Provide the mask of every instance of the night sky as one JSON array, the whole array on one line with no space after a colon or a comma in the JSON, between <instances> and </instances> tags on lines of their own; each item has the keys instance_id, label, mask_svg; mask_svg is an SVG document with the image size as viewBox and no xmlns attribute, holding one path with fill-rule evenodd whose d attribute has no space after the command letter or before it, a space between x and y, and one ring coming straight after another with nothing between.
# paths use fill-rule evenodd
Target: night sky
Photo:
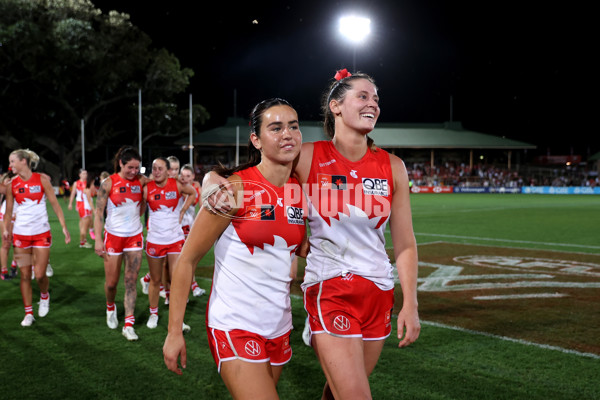
<instances>
[{"instance_id":1,"label":"night sky","mask_svg":"<svg viewBox=\"0 0 600 400\"><path fill-rule=\"evenodd\" d=\"M468 129L532 143L538 146L538 153L556 155L579 154L585 157L600 150L596 125L598 68L595 59L597 31L590 6L578 8L577 3L529 1L476 1L411 0L347 2L318 1L204 2L175 1L157 2L151 7L145 2L91 1L105 12L112 9L130 14L131 21L151 37L156 47L164 47L177 56L183 65L196 71L190 89L194 102L205 105L212 117L207 128L223 124L228 116L246 117L254 103L274 96L286 98L296 107L301 120L320 120L320 98L336 70L345 67L352 69L354 47L338 34L338 18L355 13L371 18L372 32L366 42L356 47L356 68L374 77L379 88L382 111L380 121L397 123L460 121Z\"/></svg>"}]
</instances>

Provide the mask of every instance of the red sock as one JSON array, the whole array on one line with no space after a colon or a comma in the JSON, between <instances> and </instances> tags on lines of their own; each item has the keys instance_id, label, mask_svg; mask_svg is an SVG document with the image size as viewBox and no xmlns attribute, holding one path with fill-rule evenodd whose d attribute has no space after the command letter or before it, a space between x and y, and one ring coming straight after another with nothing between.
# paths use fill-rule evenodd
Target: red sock
<instances>
[{"instance_id":1,"label":"red sock","mask_svg":"<svg viewBox=\"0 0 600 400\"><path fill-rule=\"evenodd\" d=\"M134 315L130 315L125 318L125 327L131 326L132 328L135 322L135 318Z\"/></svg>"},{"instance_id":2,"label":"red sock","mask_svg":"<svg viewBox=\"0 0 600 400\"><path fill-rule=\"evenodd\" d=\"M29 314L33 315L33 308L30 304L30 306L26 306L24 307L25 309L25 313L26 315Z\"/></svg>"},{"instance_id":3,"label":"red sock","mask_svg":"<svg viewBox=\"0 0 600 400\"><path fill-rule=\"evenodd\" d=\"M193 290L198 287L198 285L196 281L195 280L192 282L191 289L192 290Z\"/></svg>"},{"instance_id":4,"label":"red sock","mask_svg":"<svg viewBox=\"0 0 600 400\"><path fill-rule=\"evenodd\" d=\"M146 273L146 274L143 278L144 282L150 282L150 273Z\"/></svg>"},{"instance_id":5,"label":"red sock","mask_svg":"<svg viewBox=\"0 0 600 400\"><path fill-rule=\"evenodd\" d=\"M154 307L149 307L150 314L158 314L158 307L152 308Z\"/></svg>"},{"instance_id":6,"label":"red sock","mask_svg":"<svg viewBox=\"0 0 600 400\"><path fill-rule=\"evenodd\" d=\"M49 294L48 292L44 293L41 293L40 291L40 299L43 300L48 300L49 298Z\"/></svg>"},{"instance_id":7,"label":"red sock","mask_svg":"<svg viewBox=\"0 0 600 400\"><path fill-rule=\"evenodd\" d=\"M115 311L116 307L115 308L115 304L114 302L110 303L108 302L106 303L107 311Z\"/></svg>"}]
</instances>

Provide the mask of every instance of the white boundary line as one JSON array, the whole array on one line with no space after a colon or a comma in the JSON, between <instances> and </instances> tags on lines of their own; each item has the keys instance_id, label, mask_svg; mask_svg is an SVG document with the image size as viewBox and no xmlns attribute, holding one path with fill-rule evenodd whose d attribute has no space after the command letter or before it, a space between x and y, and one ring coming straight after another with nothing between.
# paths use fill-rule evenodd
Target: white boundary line
<instances>
[{"instance_id":1,"label":"white boundary line","mask_svg":"<svg viewBox=\"0 0 600 400\"><path fill-rule=\"evenodd\" d=\"M583 245L573 244L542 242L520 240L502 239L493 238L475 237L455 235L440 234L426 233L416 233L415 231L415 235L442 237L458 239L478 240L487 241L504 242L508 243L527 244L531 244L549 246L576 247L581 248L592 249L596 249L600 250L600 246Z\"/></svg>"},{"instance_id":2,"label":"white boundary line","mask_svg":"<svg viewBox=\"0 0 600 400\"><path fill-rule=\"evenodd\" d=\"M448 329L471 334L476 335L493 338L525 345L532 346L544 349L558 351L567 354L571 354L584 357L588 357L596 359L600 359L600 355L592 353L586 353L554 346L536 343L523 340L477 331L430 321L420 320L421 324L431 326ZM291 299L298 301L303 300L303 296L291 294ZM202 280L212 281L212 279L203 277ZM393 317L397 318L397 314Z\"/></svg>"},{"instance_id":3,"label":"white boundary line","mask_svg":"<svg viewBox=\"0 0 600 400\"><path fill-rule=\"evenodd\" d=\"M558 351L563 353L592 358L596 359L600 359L600 355L592 353L586 353L550 345L541 344L520 339L516 339L504 336L497 335L454 326L444 324L431 321L425 321L421 320L421 324L426 325L453 330L461 332L493 338L529 346L532 346L544 349Z\"/></svg>"}]
</instances>

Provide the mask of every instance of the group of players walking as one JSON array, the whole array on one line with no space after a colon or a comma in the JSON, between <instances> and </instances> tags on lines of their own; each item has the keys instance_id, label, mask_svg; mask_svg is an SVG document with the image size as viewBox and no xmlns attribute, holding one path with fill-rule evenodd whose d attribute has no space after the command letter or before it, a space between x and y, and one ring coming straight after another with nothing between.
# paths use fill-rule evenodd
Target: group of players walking
<instances>
[{"instance_id":1,"label":"group of players walking","mask_svg":"<svg viewBox=\"0 0 600 400\"><path fill-rule=\"evenodd\" d=\"M69 199L68 209L72 211L74 199L79 217L79 248L93 248L104 260L107 325L114 330L118 325L115 298L123 260L125 261L125 321L122 333L129 341L138 339L133 327L135 320L136 285L144 248L148 259L149 271L141 280L143 292L148 294L150 314L147 324L150 329L157 328L159 291L164 287L167 305L170 273L193 222L201 188L190 165L183 166L181 176L179 160L175 157L160 157L153 161L151 179L139 174L140 156L132 147L122 147L115 156L115 174L102 173L98 190L90 181L86 170L81 170ZM45 317L50 310L48 262L52 240L45 201L50 203L62 226L66 244L70 243L70 234L66 227L64 215L46 174L34 172L40 159L32 150L22 149L12 152L9 157L10 174L4 174L0 188L4 197L0 216L2 221L2 279L14 279L18 267L21 272L20 285L25 311L21 326L32 326L34 319L31 280L36 278L40 291L38 317ZM142 217L147 208L147 243L144 247ZM193 278L192 290L195 296L201 296L204 292ZM13 262L8 270L8 255L11 242L14 249ZM88 233L95 243L94 247L87 241ZM189 326L183 323L183 330L190 330ZM94 232L105 232L98 236ZM93 197L97 198L95 208Z\"/></svg>"},{"instance_id":2,"label":"group of players walking","mask_svg":"<svg viewBox=\"0 0 600 400\"><path fill-rule=\"evenodd\" d=\"M386 225L390 228L394 261L402 289L402 304L396 320L399 347L406 347L418 338L420 330L417 297L417 248L412 226L407 171L401 159L377 147L368 135L374 128L380 112L378 90L372 78L362 73L353 74L339 70L323 97L324 130L331 140L303 144L297 112L286 100L274 98L258 103L251 113L248 163L234 169L220 168L206 181L201 209L185 240L186 215L197 201L200 190L183 177L178 180L167 175L174 163L161 157L153 161L151 179L140 174L140 156L132 147L121 148L115 158L115 173L102 181L97 192L94 219L95 253L104 259L107 326L114 330L119 325L115 300L120 273L124 262L124 325L121 333L129 340L139 339L134 329L137 280L144 248L141 217L148 206L147 243L145 247L149 266L148 292L150 311L147 327L157 327L160 284L165 262L172 266L168 332L163 348L166 367L180 375L186 366L185 312L190 290L194 289L195 266L214 247L215 265L206 318L209 348L225 384L235 399L277 399L277 385L283 367L292 357L290 338L292 327L290 285L296 274L297 255L307 259L302 286L307 317L305 342L312 346L326 378L322 399L371 399L369 376L378 362L386 338L391 334L395 284L392 263L386 249ZM23 277L31 273L31 258L35 261L35 275L41 290L40 317L47 314L49 306L45 273L48 253L39 254L38 248L49 249L49 227L40 207L31 205L46 194L62 226L67 244L70 240L62 212L46 178L32 177L31 159L13 151L9 165L16 174L7 193L7 216L12 210L13 195L19 206L14 226L5 217L4 241L13 234L16 255L31 254L30 258L17 260ZM22 290L29 326L33 320L31 308L31 283L22 279ZM37 231L25 230L20 207L28 219L35 213ZM217 207L210 194L227 193L229 200ZM88 229L86 224L79 245L85 247ZM305 222L310 226L310 238L306 236Z\"/></svg>"}]
</instances>

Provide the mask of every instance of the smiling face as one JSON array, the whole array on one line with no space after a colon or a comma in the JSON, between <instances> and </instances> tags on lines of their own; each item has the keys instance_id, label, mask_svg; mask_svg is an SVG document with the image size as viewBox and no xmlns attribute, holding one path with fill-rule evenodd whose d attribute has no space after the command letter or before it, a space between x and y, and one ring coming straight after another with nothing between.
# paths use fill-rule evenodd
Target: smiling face
<instances>
[{"instance_id":1,"label":"smiling face","mask_svg":"<svg viewBox=\"0 0 600 400\"><path fill-rule=\"evenodd\" d=\"M20 158L18 154L14 153L9 155L9 167L12 172L17 175L22 173L23 172L27 172L29 169L26 158Z\"/></svg>"},{"instance_id":2,"label":"smiling face","mask_svg":"<svg viewBox=\"0 0 600 400\"><path fill-rule=\"evenodd\" d=\"M170 161L170 167L168 171L168 177L177 179L179 174L180 165L179 162L175 161Z\"/></svg>"},{"instance_id":3,"label":"smiling face","mask_svg":"<svg viewBox=\"0 0 600 400\"><path fill-rule=\"evenodd\" d=\"M81 181L87 181L88 175L87 171L85 170L81 170L79 174L79 177Z\"/></svg>"},{"instance_id":4,"label":"smiling face","mask_svg":"<svg viewBox=\"0 0 600 400\"><path fill-rule=\"evenodd\" d=\"M130 180L134 179L139 173L140 169L140 160L132 159L125 163L124 165L122 161L119 161L120 166L120 170L119 174L124 178Z\"/></svg>"},{"instance_id":5,"label":"smiling face","mask_svg":"<svg viewBox=\"0 0 600 400\"><path fill-rule=\"evenodd\" d=\"M371 132L374 128L380 113L379 103L379 99L376 86L366 79L356 79L351 82L352 88L346 92L342 101L335 100L331 100L329 105L331 110L336 117L336 125L339 117L341 117L340 122L344 125L357 131L363 134Z\"/></svg>"},{"instance_id":6,"label":"smiling face","mask_svg":"<svg viewBox=\"0 0 600 400\"><path fill-rule=\"evenodd\" d=\"M261 151L263 161L266 158L276 163L285 164L293 161L300 152L302 141L302 135L300 131L297 113L294 109L286 105L277 105L266 109L262 116L262 122L260 128L260 134L252 133L251 140L255 147Z\"/></svg>"}]
</instances>

